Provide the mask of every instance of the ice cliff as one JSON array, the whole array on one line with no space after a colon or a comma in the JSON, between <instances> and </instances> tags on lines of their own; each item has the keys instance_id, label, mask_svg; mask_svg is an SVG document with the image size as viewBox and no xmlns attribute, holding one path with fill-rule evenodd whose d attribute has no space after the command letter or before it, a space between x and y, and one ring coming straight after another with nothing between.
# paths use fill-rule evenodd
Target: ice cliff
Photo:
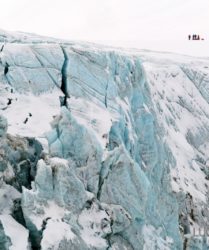
<instances>
[{"instance_id":1,"label":"ice cliff","mask_svg":"<svg viewBox=\"0 0 209 250\"><path fill-rule=\"evenodd\" d=\"M1 31L0 36L0 250L27 250L31 249L56 250L87 250L91 249L134 250L178 250L182 249L201 250L209 249L207 234L202 234L203 228L209 229L208 193L209 189L209 59L191 57L159 52L114 49L90 44L74 43L24 34L12 34Z\"/></svg>"}]
</instances>

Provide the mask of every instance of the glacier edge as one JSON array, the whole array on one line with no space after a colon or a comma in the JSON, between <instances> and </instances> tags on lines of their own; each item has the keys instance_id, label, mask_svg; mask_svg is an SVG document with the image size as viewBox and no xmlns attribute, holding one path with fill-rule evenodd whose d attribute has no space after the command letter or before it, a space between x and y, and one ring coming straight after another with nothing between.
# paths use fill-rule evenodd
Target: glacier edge
<instances>
[{"instance_id":1,"label":"glacier edge","mask_svg":"<svg viewBox=\"0 0 209 250\"><path fill-rule=\"evenodd\" d=\"M29 249L132 249L136 250L147 249L208 249L207 237L194 237L193 231L208 225L208 179L207 154L209 130L208 98L207 91L198 81L207 86L209 73L207 60L158 54L141 51L133 54L129 52L58 42L43 43L27 41L23 43L6 41L0 54L0 106L1 112L0 127L1 144L0 173L1 181L0 192L11 193L5 201L3 195L0 202L6 204L4 208L0 206L0 248L5 249L14 249L16 242L12 233L8 234L4 222L8 217L21 224L25 245ZM18 216L14 214L14 204L18 204ZM8 121L8 132L5 119L4 115ZM43 145L43 139L47 145Z\"/></svg>"}]
</instances>

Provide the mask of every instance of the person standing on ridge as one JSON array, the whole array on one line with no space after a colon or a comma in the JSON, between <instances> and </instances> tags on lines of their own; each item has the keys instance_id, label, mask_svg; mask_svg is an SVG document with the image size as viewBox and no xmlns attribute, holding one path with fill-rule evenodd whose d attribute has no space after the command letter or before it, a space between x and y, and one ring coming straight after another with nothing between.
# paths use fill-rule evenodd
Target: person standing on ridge
<instances>
[{"instance_id":1,"label":"person standing on ridge","mask_svg":"<svg viewBox=\"0 0 209 250\"><path fill-rule=\"evenodd\" d=\"M191 35L188 35L188 40L192 39L191 38Z\"/></svg>"}]
</instances>

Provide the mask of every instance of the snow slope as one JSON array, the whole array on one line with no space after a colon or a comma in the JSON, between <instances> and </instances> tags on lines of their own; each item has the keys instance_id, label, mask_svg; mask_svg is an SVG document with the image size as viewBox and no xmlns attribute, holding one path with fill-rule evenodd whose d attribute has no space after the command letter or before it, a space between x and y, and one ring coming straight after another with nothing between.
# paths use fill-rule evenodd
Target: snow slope
<instances>
[{"instance_id":1,"label":"snow slope","mask_svg":"<svg viewBox=\"0 0 209 250\"><path fill-rule=\"evenodd\" d=\"M1 182L0 191L11 188L12 197L1 197L4 206L0 206L0 248L5 249L67 249L151 249L208 249L207 237L193 235L194 231L209 226L208 195L208 187L209 171L208 167L209 111L209 59L159 52L115 49L88 44L75 44L57 40L16 34L2 33L0 59L0 113L8 120L8 132L4 117L0 119L1 142L0 171ZM14 230L19 226L23 242L20 247ZM18 217L14 212L14 205L18 202ZM39 142L44 149L40 153Z\"/></svg>"}]
</instances>

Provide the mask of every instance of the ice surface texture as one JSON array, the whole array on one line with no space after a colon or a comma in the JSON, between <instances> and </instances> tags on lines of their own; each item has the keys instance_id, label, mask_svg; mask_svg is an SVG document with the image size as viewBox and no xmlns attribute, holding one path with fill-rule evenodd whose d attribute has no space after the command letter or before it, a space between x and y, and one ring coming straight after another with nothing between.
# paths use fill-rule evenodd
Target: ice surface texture
<instances>
[{"instance_id":1,"label":"ice surface texture","mask_svg":"<svg viewBox=\"0 0 209 250\"><path fill-rule=\"evenodd\" d=\"M209 225L208 198L208 185L209 173L207 165L207 158L209 131L209 95L207 90L209 82L209 60L169 54L144 51L124 51L90 45L70 43L51 39L45 40L22 35L15 39L13 35L3 34L0 55L0 139L0 195L0 248L20 250L31 249L57 250L86 249L138 250L171 249L196 249L203 250L208 248L206 237L194 237L193 232ZM17 238L20 231L21 240Z\"/></svg>"}]
</instances>

